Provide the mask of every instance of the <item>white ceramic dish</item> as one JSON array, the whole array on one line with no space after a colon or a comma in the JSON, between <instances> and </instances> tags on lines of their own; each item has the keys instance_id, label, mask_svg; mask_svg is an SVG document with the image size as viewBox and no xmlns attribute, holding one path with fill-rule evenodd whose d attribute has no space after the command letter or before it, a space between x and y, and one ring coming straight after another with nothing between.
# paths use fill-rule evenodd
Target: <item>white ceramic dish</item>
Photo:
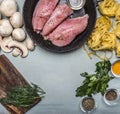
<instances>
[{"instance_id":1,"label":"white ceramic dish","mask_svg":"<svg viewBox=\"0 0 120 114\"><path fill-rule=\"evenodd\" d=\"M118 90L113 88L107 90L106 91L103 98L105 103L110 106L112 106L117 105L120 99L120 94ZM110 100L106 98L106 96L110 91L114 91L116 94L116 98L114 100ZM109 94L109 96L110 96L110 95ZM113 99L113 98L112 97L112 99Z\"/></svg>"},{"instance_id":2,"label":"white ceramic dish","mask_svg":"<svg viewBox=\"0 0 120 114\"><path fill-rule=\"evenodd\" d=\"M117 60L113 62L111 66L111 72L114 77L119 78L120 78L120 74L116 74L113 70L113 66L118 62L120 62L120 60ZM120 69L120 68L119 67L119 69Z\"/></svg>"},{"instance_id":3,"label":"white ceramic dish","mask_svg":"<svg viewBox=\"0 0 120 114\"><path fill-rule=\"evenodd\" d=\"M82 98L80 104L80 109L85 113L93 113L96 108L97 108L97 104L94 98L92 97L91 97L86 96ZM93 108L89 110L85 110L84 106L83 108L83 103L86 99L90 99L94 101L94 107ZM88 107L88 106L87 105L87 107Z\"/></svg>"}]
</instances>

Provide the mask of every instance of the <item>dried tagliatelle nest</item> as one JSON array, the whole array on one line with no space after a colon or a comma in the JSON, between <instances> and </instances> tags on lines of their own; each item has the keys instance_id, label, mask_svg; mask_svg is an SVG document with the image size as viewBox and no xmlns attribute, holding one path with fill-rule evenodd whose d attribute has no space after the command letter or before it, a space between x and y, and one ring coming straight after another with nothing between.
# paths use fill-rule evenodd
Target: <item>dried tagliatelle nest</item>
<instances>
[{"instance_id":1,"label":"dried tagliatelle nest","mask_svg":"<svg viewBox=\"0 0 120 114\"><path fill-rule=\"evenodd\" d=\"M109 18L106 16L101 16L97 18L95 28L94 27L95 31L100 30L98 31L103 31L110 30L111 26L112 26L112 22L111 22L110 18Z\"/></svg>"},{"instance_id":2,"label":"dried tagliatelle nest","mask_svg":"<svg viewBox=\"0 0 120 114\"><path fill-rule=\"evenodd\" d=\"M119 40L120 38L120 22L118 22L116 26L116 30L115 28L114 32ZM115 49L117 57L120 57L120 41L118 40L116 45L116 49Z\"/></svg>"},{"instance_id":3,"label":"dried tagliatelle nest","mask_svg":"<svg viewBox=\"0 0 120 114\"><path fill-rule=\"evenodd\" d=\"M120 21L120 5L119 3L118 8L115 14L115 19L118 21Z\"/></svg>"},{"instance_id":4,"label":"dried tagliatelle nest","mask_svg":"<svg viewBox=\"0 0 120 114\"><path fill-rule=\"evenodd\" d=\"M93 31L88 40L88 45L91 49L95 51L98 50L111 50L115 48L116 44L116 35L114 33L110 32L109 31L112 25L111 21L108 17L104 16L102 16L97 19L95 27Z\"/></svg>"},{"instance_id":5,"label":"dried tagliatelle nest","mask_svg":"<svg viewBox=\"0 0 120 114\"><path fill-rule=\"evenodd\" d=\"M120 42L117 42L116 49L116 53L117 57L120 57Z\"/></svg>"},{"instance_id":6,"label":"dried tagliatelle nest","mask_svg":"<svg viewBox=\"0 0 120 114\"><path fill-rule=\"evenodd\" d=\"M102 0L104 1L100 2L99 7L98 7L100 11L101 14L104 15L111 17L111 16L115 16L117 10L119 6L117 1L115 0Z\"/></svg>"},{"instance_id":7,"label":"dried tagliatelle nest","mask_svg":"<svg viewBox=\"0 0 120 114\"><path fill-rule=\"evenodd\" d=\"M118 22L116 26L116 29L114 31L117 37L120 38L120 22Z\"/></svg>"},{"instance_id":8,"label":"dried tagliatelle nest","mask_svg":"<svg viewBox=\"0 0 120 114\"><path fill-rule=\"evenodd\" d=\"M87 44L90 50L95 52L98 51L108 51L106 50L112 51L114 50L116 54L117 57L120 57L120 3L119 5L118 1L114 0L104 0L100 2L98 8L99 13L100 11L101 16L97 18L96 23L96 24L93 31L88 39Z\"/></svg>"},{"instance_id":9,"label":"dried tagliatelle nest","mask_svg":"<svg viewBox=\"0 0 120 114\"><path fill-rule=\"evenodd\" d=\"M100 32L96 32L97 35L93 36L95 37L90 37L88 41L88 45L91 49L95 51L100 50L111 50L115 49L116 45L116 35L113 33L108 31L106 32L105 33L101 35Z\"/></svg>"}]
</instances>

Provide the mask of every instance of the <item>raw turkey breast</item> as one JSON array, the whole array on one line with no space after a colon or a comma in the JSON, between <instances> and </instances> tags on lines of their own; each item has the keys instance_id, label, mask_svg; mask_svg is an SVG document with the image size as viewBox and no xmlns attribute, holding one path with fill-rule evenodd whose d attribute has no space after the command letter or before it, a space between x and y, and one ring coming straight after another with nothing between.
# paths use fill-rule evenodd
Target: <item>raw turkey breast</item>
<instances>
[{"instance_id":1,"label":"raw turkey breast","mask_svg":"<svg viewBox=\"0 0 120 114\"><path fill-rule=\"evenodd\" d=\"M52 31L65 19L71 14L73 13L73 10L66 4L60 4L60 6L59 4L53 12L51 16L47 22L46 23L43 29L42 33L43 35L47 35Z\"/></svg>"},{"instance_id":2,"label":"raw turkey breast","mask_svg":"<svg viewBox=\"0 0 120 114\"><path fill-rule=\"evenodd\" d=\"M57 4L59 0L39 0L37 4L33 14L32 23L34 31L36 31L38 33L42 30L44 25L51 15Z\"/></svg>"},{"instance_id":3,"label":"raw turkey breast","mask_svg":"<svg viewBox=\"0 0 120 114\"><path fill-rule=\"evenodd\" d=\"M46 37L55 45L59 47L65 46L69 44L74 40L76 36L84 31L87 26L89 17L87 14L81 17L79 17L68 19L63 22L51 33Z\"/></svg>"}]
</instances>

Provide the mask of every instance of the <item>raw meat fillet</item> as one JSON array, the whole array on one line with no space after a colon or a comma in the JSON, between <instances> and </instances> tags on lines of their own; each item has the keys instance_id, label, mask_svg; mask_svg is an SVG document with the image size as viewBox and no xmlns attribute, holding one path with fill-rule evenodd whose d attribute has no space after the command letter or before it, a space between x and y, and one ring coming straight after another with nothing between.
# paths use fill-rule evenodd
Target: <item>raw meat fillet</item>
<instances>
[{"instance_id":1,"label":"raw meat fillet","mask_svg":"<svg viewBox=\"0 0 120 114\"><path fill-rule=\"evenodd\" d=\"M71 43L77 35L84 31L87 26L89 17L87 14L81 17L79 17L68 19L66 20L62 23L51 33L46 37L55 45L60 47L65 46Z\"/></svg>"},{"instance_id":2,"label":"raw meat fillet","mask_svg":"<svg viewBox=\"0 0 120 114\"><path fill-rule=\"evenodd\" d=\"M57 4L59 0L39 0L37 4L33 14L32 23L34 31L38 32L38 33L42 30L44 25L51 15Z\"/></svg>"},{"instance_id":3,"label":"raw meat fillet","mask_svg":"<svg viewBox=\"0 0 120 114\"><path fill-rule=\"evenodd\" d=\"M65 4L62 4L58 5L54 11L53 12L51 16L47 22L46 23L43 29L42 34L45 35L49 34L52 30L56 28L61 22L71 14L73 13L73 11L68 5L64 3Z\"/></svg>"}]
</instances>

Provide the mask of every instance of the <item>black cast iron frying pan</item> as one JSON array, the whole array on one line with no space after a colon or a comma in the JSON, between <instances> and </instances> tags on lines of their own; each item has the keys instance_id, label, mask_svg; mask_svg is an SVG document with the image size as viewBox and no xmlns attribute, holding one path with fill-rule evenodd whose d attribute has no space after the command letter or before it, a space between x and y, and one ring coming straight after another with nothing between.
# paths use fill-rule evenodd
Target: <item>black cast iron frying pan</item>
<instances>
[{"instance_id":1,"label":"black cast iron frying pan","mask_svg":"<svg viewBox=\"0 0 120 114\"><path fill-rule=\"evenodd\" d=\"M86 0L86 4L85 5L83 9L82 7L82 9L78 11L74 11L74 13L71 17L81 16L85 14L86 12L89 16L89 19L87 27L84 32L83 32L76 37L69 45L62 47L58 47L54 45L49 41L43 39L42 35L38 34L37 33L33 31L32 24L32 18L35 7L38 1L39 0L26 0L23 7L23 19L24 17L25 28L27 32L35 43L39 46L45 49L46 50L53 52L60 53L69 52L74 50L80 48L87 39L91 33L94 27L96 20L96 8L94 0Z\"/></svg>"}]
</instances>

